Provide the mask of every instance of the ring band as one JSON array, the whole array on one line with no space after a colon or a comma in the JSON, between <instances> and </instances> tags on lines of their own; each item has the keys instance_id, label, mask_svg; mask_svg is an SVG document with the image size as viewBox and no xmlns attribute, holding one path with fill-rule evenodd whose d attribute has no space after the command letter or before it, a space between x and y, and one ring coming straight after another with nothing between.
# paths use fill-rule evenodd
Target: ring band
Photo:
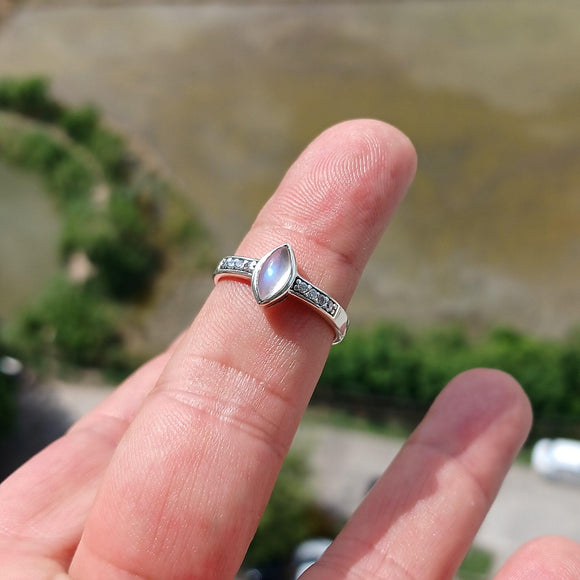
<instances>
[{"instance_id":1,"label":"ring band","mask_svg":"<svg viewBox=\"0 0 580 580\"><path fill-rule=\"evenodd\" d=\"M215 284L223 277L240 277L251 280L252 290L257 303L266 306L270 306L283 300L290 295L298 298L312 307L330 323L336 334L333 344L337 344L343 340L349 325L349 321L346 312L336 301L323 291L298 274L294 252L289 244L284 244L271 251L260 259L237 256L227 256L220 261L213 275Z\"/></svg>"}]
</instances>

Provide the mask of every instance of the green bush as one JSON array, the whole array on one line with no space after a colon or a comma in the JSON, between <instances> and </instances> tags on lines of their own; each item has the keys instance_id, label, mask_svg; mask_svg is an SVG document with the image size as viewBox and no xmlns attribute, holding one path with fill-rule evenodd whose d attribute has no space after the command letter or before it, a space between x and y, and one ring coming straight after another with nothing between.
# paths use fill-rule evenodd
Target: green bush
<instances>
[{"instance_id":1,"label":"green bush","mask_svg":"<svg viewBox=\"0 0 580 580\"><path fill-rule=\"evenodd\" d=\"M493 564L493 555L489 551L473 546L466 555L457 573L457 577L461 580L484 580L488 578Z\"/></svg>"},{"instance_id":2,"label":"green bush","mask_svg":"<svg viewBox=\"0 0 580 580\"><path fill-rule=\"evenodd\" d=\"M22 132L18 144L17 151L12 160L24 167L42 173L48 173L54 170L57 165L65 159L68 155L64 147L53 140L46 133L39 131Z\"/></svg>"},{"instance_id":3,"label":"green bush","mask_svg":"<svg viewBox=\"0 0 580 580\"><path fill-rule=\"evenodd\" d=\"M115 234L113 225L108 218L108 212L104 209L97 209L91 204L90 200L81 198L67 205L65 209L60 245L62 254L66 258L75 251L83 251L87 253L96 245L101 238L106 237L113 238Z\"/></svg>"},{"instance_id":4,"label":"green bush","mask_svg":"<svg viewBox=\"0 0 580 580\"><path fill-rule=\"evenodd\" d=\"M4 159L17 165L40 173L44 178L50 191L54 193L61 203L65 205L79 198L88 197L94 182L92 171L78 156L73 154L68 148L51 137L47 132L40 130L4 130L0 131L0 153Z\"/></svg>"},{"instance_id":5,"label":"green bush","mask_svg":"<svg viewBox=\"0 0 580 580\"><path fill-rule=\"evenodd\" d=\"M580 340L577 333L566 340L556 341L527 335L508 328L495 328L476 340L470 340L461 328L455 327L412 333L396 325L383 323L372 329L352 334L344 343L332 349L315 397L331 401L359 403L368 406L375 415L380 408L403 411L412 406L423 410L433 401L440 391L456 374L474 367L490 367L503 370L511 374L519 381L531 400L536 419L535 437L544 432L550 435L580 436L577 418L580 414Z\"/></svg>"},{"instance_id":6,"label":"green bush","mask_svg":"<svg viewBox=\"0 0 580 580\"><path fill-rule=\"evenodd\" d=\"M538 416L545 416L568 412L564 403L566 396L567 386L564 379L563 370L563 344L522 334L513 330L504 328L499 328L491 331L477 347L477 354L476 359L479 365L501 369L511 374L521 383L534 405L534 409Z\"/></svg>"},{"instance_id":7,"label":"green bush","mask_svg":"<svg viewBox=\"0 0 580 580\"><path fill-rule=\"evenodd\" d=\"M47 79L42 77L33 77L23 79L9 78L0 80L0 109L11 110L20 114L45 122L53 122L57 120L61 113L61 107L51 96L49 90L49 83Z\"/></svg>"},{"instance_id":8,"label":"green bush","mask_svg":"<svg viewBox=\"0 0 580 580\"><path fill-rule=\"evenodd\" d=\"M61 203L66 204L80 197L88 197L94 180L92 170L81 160L80 156L73 154L70 149L53 138L48 132L41 130L13 130L3 128L0 132L0 153L4 159L19 166L38 172L43 176L47 184L48 189L55 194Z\"/></svg>"},{"instance_id":9,"label":"green bush","mask_svg":"<svg viewBox=\"0 0 580 580\"><path fill-rule=\"evenodd\" d=\"M89 257L98 268L99 274L110 294L119 299L127 299L141 296L149 290L153 279L161 264L161 256L154 244L146 223L135 202L122 194L114 194L109 205L109 219L113 226L114 234L110 236L104 236L97 240L93 246L88 252Z\"/></svg>"},{"instance_id":10,"label":"green bush","mask_svg":"<svg viewBox=\"0 0 580 580\"><path fill-rule=\"evenodd\" d=\"M305 456L293 450L287 457L282 467L267 507L245 558L245 566L250 568L287 560L299 543L309 538L318 536L333 537L337 532L337 525L317 508L307 484L308 473Z\"/></svg>"},{"instance_id":11,"label":"green bush","mask_svg":"<svg viewBox=\"0 0 580 580\"><path fill-rule=\"evenodd\" d=\"M0 373L0 438L1 438L10 432L14 424L16 412L17 383L15 379ZM0 349L0 358L4 355Z\"/></svg>"},{"instance_id":12,"label":"green bush","mask_svg":"<svg viewBox=\"0 0 580 580\"><path fill-rule=\"evenodd\" d=\"M432 329L416 335L413 344L413 352L420 370L418 383L413 390L413 397L422 403L424 408L432 402L439 392L442 386L449 382L455 375L469 368L481 365L472 360L473 351L464 330L458 326L447 326L440 328Z\"/></svg>"},{"instance_id":13,"label":"green bush","mask_svg":"<svg viewBox=\"0 0 580 580\"><path fill-rule=\"evenodd\" d=\"M130 160L125 145L124 140L119 136L101 127L96 127L86 142L86 146L102 165L106 175L111 181L124 182L129 174L130 164Z\"/></svg>"},{"instance_id":14,"label":"green bush","mask_svg":"<svg viewBox=\"0 0 580 580\"><path fill-rule=\"evenodd\" d=\"M352 333L347 341L332 349L321 381L322 385L331 385L336 392L354 395L359 392L359 387L363 383L366 395L380 395L392 397L408 397L412 395L419 380L418 374L420 370L416 353L411 347L413 338L409 332L401 326L393 324L386 324L373 328L366 332Z\"/></svg>"},{"instance_id":15,"label":"green bush","mask_svg":"<svg viewBox=\"0 0 580 580\"><path fill-rule=\"evenodd\" d=\"M117 341L115 327L109 316L109 309L115 302L140 299L150 291L154 277L162 266L162 247L190 246L194 236L199 247L195 255L199 258L205 247L199 240L204 236L202 228L187 216L183 204L176 203L171 187L156 175L146 173L129 154L124 139L103 125L98 110L91 106L75 108L62 105L50 96L48 80L39 77L0 80L0 109L26 116L27 122L15 118L0 127L0 154L3 159L41 174L64 214L61 249L65 261L73 251L83 251L95 267L95 272L82 289L62 280L54 283L10 325L11 344L17 346L27 362L41 362L55 357L66 363L93 365L106 360L111 371L124 374L133 363L126 364L120 350L109 346ZM112 192L108 198L92 195L97 185ZM58 130L65 132L71 140L67 139ZM50 124L45 126L29 120ZM169 215L166 224L160 222Z\"/></svg>"},{"instance_id":16,"label":"green bush","mask_svg":"<svg viewBox=\"0 0 580 580\"><path fill-rule=\"evenodd\" d=\"M95 133L98 127L100 120L99 112L93 106L87 106L74 109L67 109L63 111L60 121L61 125L69 136L75 141L82 143L87 143Z\"/></svg>"},{"instance_id":17,"label":"green bush","mask_svg":"<svg viewBox=\"0 0 580 580\"><path fill-rule=\"evenodd\" d=\"M58 278L47 287L36 303L24 310L8 328L6 334L6 342L25 360L37 362L52 358L83 366L102 365L106 363L108 356L119 346L119 337L115 327L114 320L106 305L98 295L70 282L63 278Z\"/></svg>"},{"instance_id":18,"label":"green bush","mask_svg":"<svg viewBox=\"0 0 580 580\"><path fill-rule=\"evenodd\" d=\"M49 187L57 196L60 202L65 205L81 198L85 198L89 196L93 182L93 177L91 173L83 164L73 157L69 155L64 158L48 173L47 178Z\"/></svg>"},{"instance_id":19,"label":"green bush","mask_svg":"<svg viewBox=\"0 0 580 580\"><path fill-rule=\"evenodd\" d=\"M73 204L67 212L61 245L64 254L67 255L76 250L83 250L97 269L96 281L106 293L117 299L125 300L142 296L148 292L152 282L161 265L161 255L154 242L152 228L128 190L118 190L112 193L107 209L98 210L85 203Z\"/></svg>"},{"instance_id":20,"label":"green bush","mask_svg":"<svg viewBox=\"0 0 580 580\"><path fill-rule=\"evenodd\" d=\"M123 181L129 176L130 160L123 138L100 125L100 116L96 108L89 106L74 108L61 106L50 94L50 85L47 79L40 77L22 79L12 78L0 79L0 109L12 111L35 120L59 125L74 141L87 147L102 165L107 177L114 181Z\"/></svg>"}]
</instances>

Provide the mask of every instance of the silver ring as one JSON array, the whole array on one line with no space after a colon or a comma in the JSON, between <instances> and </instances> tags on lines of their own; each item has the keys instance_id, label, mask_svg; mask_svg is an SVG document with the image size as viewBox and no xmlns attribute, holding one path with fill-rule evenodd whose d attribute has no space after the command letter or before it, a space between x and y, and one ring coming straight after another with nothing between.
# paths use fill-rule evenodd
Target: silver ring
<instances>
[{"instance_id":1,"label":"silver ring","mask_svg":"<svg viewBox=\"0 0 580 580\"><path fill-rule=\"evenodd\" d=\"M251 285L254 296L259 305L270 306L283 300L290 295L298 298L312 307L330 323L336 334L333 344L337 344L343 340L349 325L349 321L346 312L336 301L323 291L298 274L294 252L289 244L283 244L268 253L260 259L237 256L228 256L223 258L218 265L213 275L215 284L223 277L240 277L251 280Z\"/></svg>"}]
</instances>

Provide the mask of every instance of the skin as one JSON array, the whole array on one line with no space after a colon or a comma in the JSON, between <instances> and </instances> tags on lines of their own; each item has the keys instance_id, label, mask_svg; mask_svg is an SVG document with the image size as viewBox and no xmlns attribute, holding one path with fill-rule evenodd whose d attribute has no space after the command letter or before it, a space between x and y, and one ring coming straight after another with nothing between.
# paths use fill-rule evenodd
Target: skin
<instances>
[{"instance_id":1,"label":"skin","mask_svg":"<svg viewBox=\"0 0 580 580\"><path fill-rule=\"evenodd\" d=\"M215 288L194 322L165 352L137 371L95 410L81 419L66 435L37 455L0 486L0 571L8 580L182 580L233 579L270 495L276 477L329 352L334 332L320 316L294 299L267 310L255 304L247 283L223 279ZM323 558L304 575L305 580L428 580L451 579L475 535L531 425L531 410L525 394L511 377L495 370L477 369L458 375L442 392L429 412ZM284 241L293 245L302 274L347 306L367 259L412 180L417 162L410 140L394 128L378 121L362 120L339 124L320 135L295 162L237 250L240 255L261 256ZM497 580L563 580L580 578L580 546L563 538L542 538L522 547L496 576Z\"/></svg>"}]
</instances>

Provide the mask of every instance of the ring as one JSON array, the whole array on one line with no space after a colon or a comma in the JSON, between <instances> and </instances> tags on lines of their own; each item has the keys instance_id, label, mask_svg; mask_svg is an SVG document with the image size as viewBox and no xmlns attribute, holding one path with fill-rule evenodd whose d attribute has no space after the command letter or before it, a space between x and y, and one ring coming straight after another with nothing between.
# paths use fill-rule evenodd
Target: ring
<instances>
[{"instance_id":1,"label":"ring","mask_svg":"<svg viewBox=\"0 0 580 580\"><path fill-rule=\"evenodd\" d=\"M237 256L227 256L220 261L213 275L215 284L223 277L239 277L250 279L254 296L258 304L266 306L271 306L285 299L290 295L298 298L312 307L330 323L336 334L333 344L337 344L343 340L349 325L349 321L346 312L336 301L323 291L298 274L294 252L289 244L283 244L268 253L260 259Z\"/></svg>"}]
</instances>

